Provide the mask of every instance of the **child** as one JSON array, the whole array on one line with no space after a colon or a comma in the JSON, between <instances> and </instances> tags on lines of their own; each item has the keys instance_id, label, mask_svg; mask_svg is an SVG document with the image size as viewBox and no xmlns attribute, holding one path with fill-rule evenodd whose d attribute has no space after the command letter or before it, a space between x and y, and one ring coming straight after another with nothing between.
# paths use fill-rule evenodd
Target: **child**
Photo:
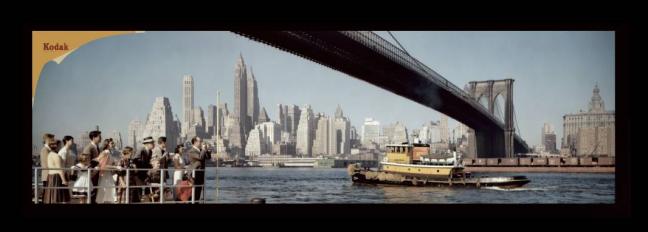
<instances>
[{"instance_id":1,"label":"child","mask_svg":"<svg viewBox=\"0 0 648 232\"><path fill-rule=\"evenodd\" d=\"M90 154L86 153L81 153L79 156L79 161L76 165L71 167L73 169L72 174L76 180L73 185L72 194L72 198L79 199L79 203L83 203L87 202L88 193L92 191L88 191L88 187L92 188L92 181L89 179L92 178L88 176L88 168L90 168Z\"/></svg>"}]
</instances>

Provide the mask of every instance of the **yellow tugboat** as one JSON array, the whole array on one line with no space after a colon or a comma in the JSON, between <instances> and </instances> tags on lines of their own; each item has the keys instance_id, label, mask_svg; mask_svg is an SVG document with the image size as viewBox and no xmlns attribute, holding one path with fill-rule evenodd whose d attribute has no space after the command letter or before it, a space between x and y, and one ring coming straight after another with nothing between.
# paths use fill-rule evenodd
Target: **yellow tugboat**
<instances>
[{"instance_id":1,"label":"yellow tugboat","mask_svg":"<svg viewBox=\"0 0 648 232\"><path fill-rule=\"evenodd\" d=\"M386 146L386 155L378 170L371 170L367 168L363 168L358 164L352 164L348 166L348 173L354 183L373 184L388 184L422 186L472 186L476 187L489 186L496 186L506 188L520 187L530 182L526 177L522 176L500 177L472 177L470 173L464 172L464 167L458 159L455 151L451 158L438 159L434 159L428 156L430 148L429 144L412 144L404 143L402 144L394 144Z\"/></svg>"}]
</instances>

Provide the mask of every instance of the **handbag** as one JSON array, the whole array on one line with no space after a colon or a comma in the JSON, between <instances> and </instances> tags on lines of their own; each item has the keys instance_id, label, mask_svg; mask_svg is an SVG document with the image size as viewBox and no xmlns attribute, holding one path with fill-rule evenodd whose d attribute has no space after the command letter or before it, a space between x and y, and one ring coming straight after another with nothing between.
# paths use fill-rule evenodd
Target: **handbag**
<instances>
[{"instance_id":1,"label":"handbag","mask_svg":"<svg viewBox=\"0 0 648 232\"><path fill-rule=\"evenodd\" d=\"M68 179L70 181L75 181L77 180L77 176L76 172L72 172L74 173L69 174Z\"/></svg>"},{"instance_id":2,"label":"handbag","mask_svg":"<svg viewBox=\"0 0 648 232\"><path fill-rule=\"evenodd\" d=\"M77 174L77 170L74 170L78 167L77 166L73 166L71 171L69 171L67 176L69 181L76 181L78 177Z\"/></svg>"}]
</instances>

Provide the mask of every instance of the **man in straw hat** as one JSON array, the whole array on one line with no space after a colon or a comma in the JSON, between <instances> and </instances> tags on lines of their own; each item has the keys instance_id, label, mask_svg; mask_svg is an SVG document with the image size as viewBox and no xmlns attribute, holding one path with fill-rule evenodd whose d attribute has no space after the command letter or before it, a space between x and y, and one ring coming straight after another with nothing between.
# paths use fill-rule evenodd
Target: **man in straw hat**
<instances>
[{"instance_id":1,"label":"man in straw hat","mask_svg":"<svg viewBox=\"0 0 648 232\"><path fill-rule=\"evenodd\" d=\"M132 158L132 163L138 168L146 169L150 169L151 167L150 161L152 156L152 151L154 147L154 142L152 136L144 137L143 143L144 147ZM138 186L148 185L147 180L148 174L146 170L138 170L134 171L136 184ZM137 187L133 189L137 190L136 194L140 195L142 194L141 189L143 187ZM145 189L145 193L148 192L148 188L143 188ZM137 201L140 199L137 197L133 200Z\"/></svg>"}]
</instances>

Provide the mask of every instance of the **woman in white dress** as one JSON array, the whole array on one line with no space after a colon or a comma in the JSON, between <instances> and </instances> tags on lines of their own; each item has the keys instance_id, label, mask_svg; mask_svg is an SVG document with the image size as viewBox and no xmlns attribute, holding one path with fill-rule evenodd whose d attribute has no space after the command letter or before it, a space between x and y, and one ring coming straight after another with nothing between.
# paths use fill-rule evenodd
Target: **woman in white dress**
<instances>
[{"instance_id":1,"label":"woman in white dress","mask_svg":"<svg viewBox=\"0 0 648 232\"><path fill-rule=\"evenodd\" d=\"M113 178L113 170L122 168L114 163L116 162L112 157L110 146L112 144L110 139L106 139L104 142L104 146L101 153L99 154L95 160L99 163L98 168L100 169L99 174L98 188L96 200L97 203L117 203L115 180Z\"/></svg>"},{"instance_id":2,"label":"woman in white dress","mask_svg":"<svg viewBox=\"0 0 648 232\"><path fill-rule=\"evenodd\" d=\"M185 165L185 161L182 154L183 154L183 149L182 145L177 145L175 149L175 153L174 153L172 158L174 167L173 184L176 185L181 181L182 181L184 173Z\"/></svg>"}]
</instances>

